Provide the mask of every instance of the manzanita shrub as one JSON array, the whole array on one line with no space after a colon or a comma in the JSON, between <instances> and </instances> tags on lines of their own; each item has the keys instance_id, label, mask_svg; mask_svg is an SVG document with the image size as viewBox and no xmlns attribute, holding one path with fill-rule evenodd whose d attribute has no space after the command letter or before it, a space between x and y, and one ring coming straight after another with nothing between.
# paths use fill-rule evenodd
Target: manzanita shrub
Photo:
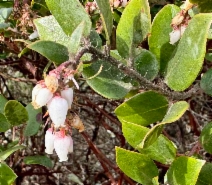
<instances>
[{"instance_id":1,"label":"manzanita shrub","mask_svg":"<svg viewBox=\"0 0 212 185\"><path fill-rule=\"evenodd\" d=\"M50 16L45 12L33 20L35 27L28 39L17 40L17 42L24 42L26 46L18 56L24 55L29 50L37 51L50 61L44 70L43 80L38 81L32 92L32 102L25 107L16 100L8 100L1 94L0 99L0 131L5 132L22 124L26 124L23 135L27 137L33 136L39 131L42 118L42 107L47 106L46 114L48 127L45 138L46 153L52 154L55 149L60 161L68 161L67 152L74 152L73 148L74 142L71 137L71 127L77 128L82 133L84 129L80 116L73 113L71 107L75 89L80 89L80 81L84 79L94 91L109 100L124 100L114 111L122 126L122 132L127 142L132 148L128 150L116 146L116 161L119 168L129 177L138 183L145 185L157 185L161 184L178 185L207 185L212 184L211 176L212 164L197 154L200 147L212 155L212 123L207 123L200 134L199 141L189 153L178 154L176 145L162 132L165 126L180 119L189 108L189 99L202 93L212 95L212 73L211 68L200 76L201 71L204 67L204 60L212 61L210 51L207 44L211 39L212 5L211 0L188 0L180 6L172 4L166 4L152 19L148 0L114 0L98 0L87 2L76 0L45 0ZM15 151L25 149L24 145L15 144L9 148L0 152L0 185L13 184L17 176L9 166L4 161ZM12 12L12 4L4 2L6 6L0 8L0 30L6 34L6 29L11 28L13 23L8 19ZM26 156L23 161L27 164L39 164L52 168L51 160L46 156ZM96 22L91 15L94 11L101 19L100 25L95 29ZM160 173L159 169L160 165L165 166L167 170L164 176L159 178ZM52 63L56 68L52 70L47 70Z\"/></svg>"}]
</instances>

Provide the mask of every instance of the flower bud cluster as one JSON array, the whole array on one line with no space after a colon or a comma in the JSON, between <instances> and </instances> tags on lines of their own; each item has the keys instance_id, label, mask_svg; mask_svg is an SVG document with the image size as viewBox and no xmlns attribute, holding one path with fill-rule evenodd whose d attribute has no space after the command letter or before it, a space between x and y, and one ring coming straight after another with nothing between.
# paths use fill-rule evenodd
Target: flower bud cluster
<instances>
[{"instance_id":1,"label":"flower bud cluster","mask_svg":"<svg viewBox=\"0 0 212 185\"><path fill-rule=\"evenodd\" d=\"M128 2L128 0L110 0L110 3L111 7L117 8L120 7L126 7L126 6Z\"/></svg>"},{"instance_id":2,"label":"flower bud cluster","mask_svg":"<svg viewBox=\"0 0 212 185\"><path fill-rule=\"evenodd\" d=\"M66 62L55 69L49 72L49 73L44 80L39 81L32 91L32 104L35 109L37 109L43 106L47 105L48 110L45 115L49 115L52 122L51 128L47 130L45 137L45 144L46 148L45 152L52 155L54 148L61 161L66 161L68 160L67 156L68 152L73 152L73 141L71 137L68 133L69 127L73 125L78 124L79 121L72 119L70 125L70 119L67 119L68 110L71 109L72 104L73 100L73 88L70 88L68 84L71 80L78 89L79 86L73 76L74 76L75 70L70 69L66 67ZM75 121L77 123L71 123ZM84 131L84 126L83 129Z\"/></svg>"},{"instance_id":3,"label":"flower bud cluster","mask_svg":"<svg viewBox=\"0 0 212 185\"><path fill-rule=\"evenodd\" d=\"M174 44L179 41L187 27L190 20L191 19L187 12L188 12L189 9L192 8L193 5L187 0L186 0L184 9L183 9L172 19L171 26L173 29L173 31L169 34L170 38L170 44L174 45Z\"/></svg>"}]
</instances>

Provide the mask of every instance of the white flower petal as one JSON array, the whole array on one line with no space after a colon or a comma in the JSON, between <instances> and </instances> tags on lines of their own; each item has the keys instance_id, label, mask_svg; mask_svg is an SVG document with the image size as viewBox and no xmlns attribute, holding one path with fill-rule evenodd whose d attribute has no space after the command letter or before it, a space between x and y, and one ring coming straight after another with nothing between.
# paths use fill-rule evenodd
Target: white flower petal
<instances>
[{"instance_id":1,"label":"white flower petal","mask_svg":"<svg viewBox=\"0 0 212 185\"><path fill-rule=\"evenodd\" d=\"M45 88L42 88L42 86L38 84L39 85L37 85L33 88L32 95L32 104L35 109L37 109L45 105L50 101L53 96L53 92L52 94L49 89Z\"/></svg>"},{"instance_id":2,"label":"white flower petal","mask_svg":"<svg viewBox=\"0 0 212 185\"><path fill-rule=\"evenodd\" d=\"M175 29L177 30L173 30L169 35L170 35L170 44L172 44L172 45L176 43L180 38L181 37L181 33L180 29Z\"/></svg>"},{"instance_id":3,"label":"white flower petal","mask_svg":"<svg viewBox=\"0 0 212 185\"><path fill-rule=\"evenodd\" d=\"M68 159L67 154L68 156L68 152L73 151L73 141L71 137L72 136L66 136L62 137L60 136L56 136L54 142L54 147L57 154L60 160L60 162L67 161Z\"/></svg>"},{"instance_id":4,"label":"white flower petal","mask_svg":"<svg viewBox=\"0 0 212 185\"><path fill-rule=\"evenodd\" d=\"M65 99L68 103L68 107L70 110L73 100L73 89L71 88L67 88L69 89L66 89L62 91L61 92L61 97Z\"/></svg>"},{"instance_id":5,"label":"white flower petal","mask_svg":"<svg viewBox=\"0 0 212 185\"><path fill-rule=\"evenodd\" d=\"M65 99L58 96L57 96L53 98L52 99L49 103L48 105L48 109L50 117L52 120L56 128L57 127L64 126L65 121L68 109L68 104L66 100Z\"/></svg>"},{"instance_id":6,"label":"white flower petal","mask_svg":"<svg viewBox=\"0 0 212 185\"><path fill-rule=\"evenodd\" d=\"M51 128L47 130L45 136L45 148L46 146L45 152L48 154L53 154L54 146L54 142L55 136L52 132L52 129Z\"/></svg>"},{"instance_id":7,"label":"white flower petal","mask_svg":"<svg viewBox=\"0 0 212 185\"><path fill-rule=\"evenodd\" d=\"M29 40L32 40L38 37L39 37L37 30L36 30L29 36Z\"/></svg>"}]
</instances>

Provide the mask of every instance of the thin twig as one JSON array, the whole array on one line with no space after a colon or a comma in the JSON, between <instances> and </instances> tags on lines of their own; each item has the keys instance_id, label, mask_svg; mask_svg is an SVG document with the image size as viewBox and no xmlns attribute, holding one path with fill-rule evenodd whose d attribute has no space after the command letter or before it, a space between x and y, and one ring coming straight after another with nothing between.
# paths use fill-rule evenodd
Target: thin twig
<instances>
[{"instance_id":1,"label":"thin twig","mask_svg":"<svg viewBox=\"0 0 212 185\"><path fill-rule=\"evenodd\" d=\"M98 58L108 62L115 66L118 66L119 69L126 74L136 79L142 88L146 90L153 90L158 92L164 95L170 99L173 100L183 100L193 96L199 89L196 84L193 88L186 92L174 92L170 90L164 88L159 85L157 85L148 80L144 77L142 76L136 71L120 62L121 61L117 60L111 56L109 56L105 54L99 50L91 46L87 46L83 48L76 54L75 59L74 61L71 61L67 63L67 65L74 64L72 63L78 64L81 58L85 53L89 53L94 55L95 58Z\"/></svg>"}]
</instances>

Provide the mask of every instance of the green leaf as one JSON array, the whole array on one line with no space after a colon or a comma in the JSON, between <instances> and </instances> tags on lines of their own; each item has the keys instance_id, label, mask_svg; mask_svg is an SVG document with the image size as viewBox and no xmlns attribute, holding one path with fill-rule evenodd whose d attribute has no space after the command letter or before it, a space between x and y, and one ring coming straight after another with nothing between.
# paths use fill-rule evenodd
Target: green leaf
<instances>
[{"instance_id":1,"label":"green leaf","mask_svg":"<svg viewBox=\"0 0 212 185\"><path fill-rule=\"evenodd\" d=\"M207 161L202 160L194 159L196 158L187 157L183 156L176 159L172 164L167 172L167 179L169 184L174 185L195 185L197 181L198 176L202 167L205 163Z\"/></svg>"},{"instance_id":2,"label":"green leaf","mask_svg":"<svg viewBox=\"0 0 212 185\"><path fill-rule=\"evenodd\" d=\"M0 160L4 160L3 161L7 159L11 154L18 150L20 150L26 147L22 145L17 145L19 146L15 146L6 150L2 152L0 152Z\"/></svg>"},{"instance_id":3,"label":"green leaf","mask_svg":"<svg viewBox=\"0 0 212 185\"><path fill-rule=\"evenodd\" d=\"M143 76L149 80L153 80L157 75L159 70L159 64L156 58L152 53L147 50L143 49L139 55L134 59L134 66L137 71Z\"/></svg>"},{"instance_id":4,"label":"green leaf","mask_svg":"<svg viewBox=\"0 0 212 185\"><path fill-rule=\"evenodd\" d=\"M149 38L149 48L151 52L155 55L160 64L160 69L161 73L164 73L168 62L172 56L174 51L176 47L176 45L172 45L168 42L170 42L170 38L169 34L172 32L172 28L170 25L173 18L180 10L180 8L174 5L166 5L158 12L153 21L152 26L151 34Z\"/></svg>"},{"instance_id":5,"label":"green leaf","mask_svg":"<svg viewBox=\"0 0 212 185\"><path fill-rule=\"evenodd\" d=\"M0 113L4 113L4 109L5 105L8 101L4 96L0 94Z\"/></svg>"},{"instance_id":6,"label":"green leaf","mask_svg":"<svg viewBox=\"0 0 212 185\"><path fill-rule=\"evenodd\" d=\"M110 37L112 32L113 22L113 18L110 5L109 0L96 0L96 2L100 10L100 12L102 20L106 35L107 40L110 42Z\"/></svg>"},{"instance_id":7,"label":"green leaf","mask_svg":"<svg viewBox=\"0 0 212 185\"><path fill-rule=\"evenodd\" d=\"M148 132L140 145L141 148L146 148L153 144L160 135L163 129L164 125L164 124L171 123L172 123L178 120L185 112L189 108L189 104L187 102L183 101L179 101L171 105L167 113L161 123L156 125L152 128Z\"/></svg>"},{"instance_id":8,"label":"green leaf","mask_svg":"<svg viewBox=\"0 0 212 185\"><path fill-rule=\"evenodd\" d=\"M100 49L101 49L102 43L101 37L99 35L96 31L97 30L92 29L90 35L90 42L92 46L97 48Z\"/></svg>"},{"instance_id":9,"label":"green leaf","mask_svg":"<svg viewBox=\"0 0 212 185\"><path fill-rule=\"evenodd\" d=\"M156 178L155 176L152 180L153 185L159 185L158 179L158 175Z\"/></svg>"},{"instance_id":10,"label":"green leaf","mask_svg":"<svg viewBox=\"0 0 212 185\"><path fill-rule=\"evenodd\" d=\"M117 45L117 49L120 55L125 58L132 58L134 54L135 53L133 53L136 47L147 35L150 31L151 24L150 11L149 5L147 0L131 0L128 4L124 10L118 25L116 35L117 33L117 39L116 41Z\"/></svg>"},{"instance_id":11,"label":"green leaf","mask_svg":"<svg viewBox=\"0 0 212 185\"><path fill-rule=\"evenodd\" d=\"M0 15L4 20L8 20L7 19L10 15L12 12L13 8L1 8L0 11Z\"/></svg>"},{"instance_id":12,"label":"green leaf","mask_svg":"<svg viewBox=\"0 0 212 185\"><path fill-rule=\"evenodd\" d=\"M143 149L139 147L139 145L144 138L147 133L148 133L149 129L145 127L138 125L130 123L122 123L122 131L124 136L126 140L130 145L138 150L139 150L139 152L146 155L150 158L159 162L163 164L171 164L171 162L175 159L176 153L176 148L174 144L164 136L162 135L160 135L157 139L150 147Z\"/></svg>"},{"instance_id":13,"label":"green leaf","mask_svg":"<svg viewBox=\"0 0 212 185\"><path fill-rule=\"evenodd\" d=\"M37 29L39 36L39 37L41 40L52 41L56 43L58 43L65 46L69 49L70 43L71 45L71 40L64 32L54 17L54 16L50 15L52 16L48 16L40 18L34 20L34 23Z\"/></svg>"},{"instance_id":14,"label":"green leaf","mask_svg":"<svg viewBox=\"0 0 212 185\"><path fill-rule=\"evenodd\" d=\"M14 182L17 177L17 176L14 172L8 165L4 163L0 163L0 184L3 185L10 185Z\"/></svg>"},{"instance_id":15,"label":"green leaf","mask_svg":"<svg viewBox=\"0 0 212 185\"><path fill-rule=\"evenodd\" d=\"M12 1L4 1L2 2L1 0L0 4L0 8L10 8L14 6L14 2Z\"/></svg>"},{"instance_id":16,"label":"green leaf","mask_svg":"<svg viewBox=\"0 0 212 185\"><path fill-rule=\"evenodd\" d=\"M27 46L29 48L36 51L37 52L44 56L48 59L55 62L56 65L59 65L64 62L68 60L69 58L69 56L68 51L66 47L60 44L50 41L37 41Z\"/></svg>"},{"instance_id":17,"label":"green leaf","mask_svg":"<svg viewBox=\"0 0 212 185\"><path fill-rule=\"evenodd\" d=\"M211 177L212 171L212 164L210 163L205 163L205 164L202 168L199 175L196 185L212 185Z\"/></svg>"},{"instance_id":18,"label":"green leaf","mask_svg":"<svg viewBox=\"0 0 212 185\"><path fill-rule=\"evenodd\" d=\"M28 165L33 164L38 164L49 168L53 168L53 164L51 159L45 156L36 155L34 156L28 156L23 159L23 160L25 164L30 164Z\"/></svg>"},{"instance_id":19,"label":"green leaf","mask_svg":"<svg viewBox=\"0 0 212 185\"><path fill-rule=\"evenodd\" d=\"M125 64L123 65L127 65L127 60L123 59L119 54L117 50L110 50L110 55L116 59L117 60L119 60L119 62Z\"/></svg>"},{"instance_id":20,"label":"green leaf","mask_svg":"<svg viewBox=\"0 0 212 185\"><path fill-rule=\"evenodd\" d=\"M211 84L212 76L212 69L209 69L203 76L201 79L200 83L200 87L202 88L205 93L212 96L212 82Z\"/></svg>"},{"instance_id":21,"label":"green leaf","mask_svg":"<svg viewBox=\"0 0 212 185\"><path fill-rule=\"evenodd\" d=\"M83 22L81 22L78 26L73 32L70 38L70 44L69 48L70 48L69 50L71 55L74 57L74 56L77 52L80 46L81 38L82 40L82 35L84 30L85 24L84 20Z\"/></svg>"},{"instance_id":22,"label":"green leaf","mask_svg":"<svg viewBox=\"0 0 212 185\"><path fill-rule=\"evenodd\" d=\"M40 125L42 122L42 111L41 107L40 109L34 109L31 103L27 105L26 108L27 111L29 116L29 121L28 119L27 124L24 131L24 136L31 136L35 135L38 131L40 127Z\"/></svg>"},{"instance_id":23,"label":"green leaf","mask_svg":"<svg viewBox=\"0 0 212 185\"><path fill-rule=\"evenodd\" d=\"M4 132L8 130L8 128L9 130L11 126L8 122L6 118L3 114L0 113L0 132Z\"/></svg>"},{"instance_id":24,"label":"green leaf","mask_svg":"<svg viewBox=\"0 0 212 185\"><path fill-rule=\"evenodd\" d=\"M124 97L130 90L132 86L130 83L126 83L123 81L124 75L118 68L104 61L97 61L88 66L85 66L83 70L83 76L86 78L92 78L86 80L89 85L92 88L98 93L103 96L107 98L114 99L120 99Z\"/></svg>"},{"instance_id":25,"label":"green leaf","mask_svg":"<svg viewBox=\"0 0 212 185\"><path fill-rule=\"evenodd\" d=\"M166 78L165 76L165 81L170 88L176 91L183 91L189 87L193 83L200 71L202 67L205 54L206 50L206 44L208 32L211 22L212 14L198 14L193 17L185 31L178 45L175 56L172 59L168 64ZM196 38L198 34L198 39Z\"/></svg>"},{"instance_id":26,"label":"green leaf","mask_svg":"<svg viewBox=\"0 0 212 185\"><path fill-rule=\"evenodd\" d=\"M91 26L91 22L89 16L79 1L80 0L46 0L46 3L49 9L66 34L66 35L70 36L77 27L82 21L86 21L85 22L84 36L88 36L90 34Z\"/></svg>"},{"instance_id":27,"label":"green leaf","mask_svg":"<svg viewBox=\"0 0 212 185\"><path fill-rule=\"evenodd\" d=\"M200 12L206 12L204 13L211 12L212 12L212 0L189 0L191 3L196 4L197 4L200 10Z\"/></svg>"},{"instance_id":28,"label":"green leaf","mask_svg":"<svg viewBox=\"0 0 212 185\"><path fill-rule=\"evenodd\" d=\"M207 60L211 62L212 62L212 53L206 53L205 58Z\"/></svg>"},{"instance_id":29,"label":"green leaf","mask_svg":"<svg viewBox=\"0 0 212 185\"><path fill-rule=\"evenodd\" d=\"M189 105L186 101L180 101L178 102L177 102L171 105L167 113L162 121L163 124L170 123L177 121L185 112L187 109L188 111Z\"/></svg>"},{"instance_id":30,"label":"green leaf","mask_svg":"<svg viewBox=\"0 0 212 185\"><path fill-rule=\"evenodd\" d=\"M11 100L7 102L5 106L4 111L5 116L10 124L13 126L15 126L25 123L28 119L28 114L25 108L22 104L17 101L13 100Z\"/></svg>"},{"instance_id":31,"label":"green leaf","mask_svg":"<svg viewBox=\"0 0 212 185\"><path fill-rule=\"evenodd\" d=\"M125 174L137 182L144 184L152 185L152 179L156 176L158 176L158 170L156 166L152 160L151 160L145 155L130 151L117 147L116 148L116 160L119 167Z\"/></svg>"},{"instance_id":32,"label":"green leaf","mask_svg":"<svg viewBox=\"0 0 212 185\"><path fill-rule=\"evenodd\" d=\"M200 140L202 147L203 145L204 150L211 154L212 154L212 122L211 122L207 124L203 129L200 136Z\"/></svg>"},{"instance_id":33,"label":"green leaf","mask_svg":"<svg viewBox=\"0 0 212 185\"><path fill-rule=\"evenodd\" d=\"M149 91L147 92L141 93L136 95L123 103L118 107L116 108L115 113L118 117L121 122L126 122L138 124L144 126L146 126L157 121L162 120L167 110L168 106L168 102L166 98L160 94L153 91Z\"/></svg>"}]
</instances>

